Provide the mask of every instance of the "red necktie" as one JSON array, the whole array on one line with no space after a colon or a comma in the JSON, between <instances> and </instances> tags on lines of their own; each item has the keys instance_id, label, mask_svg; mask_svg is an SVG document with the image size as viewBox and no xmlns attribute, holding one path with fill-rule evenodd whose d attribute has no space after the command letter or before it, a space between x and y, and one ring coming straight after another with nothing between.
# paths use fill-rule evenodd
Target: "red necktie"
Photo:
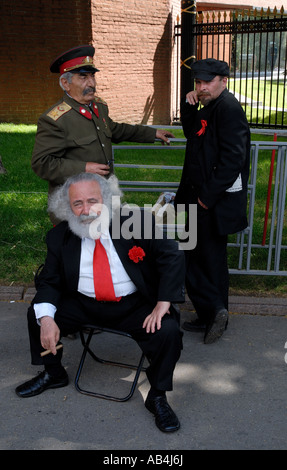
<instances>
[{"instance_id":1,"label":"red necktie","mask_svg":"<svg viewBox=\"0 0 287 470\"><path fill-rule=\"evenodd\" d=\"M120 301L121 297L117 298L115 295L109 263L107 255L105 249L102 244L100 240L96 240L93 258L93 265L94 285L96 300L101 301Z\"/></svg>"}]
</instances>

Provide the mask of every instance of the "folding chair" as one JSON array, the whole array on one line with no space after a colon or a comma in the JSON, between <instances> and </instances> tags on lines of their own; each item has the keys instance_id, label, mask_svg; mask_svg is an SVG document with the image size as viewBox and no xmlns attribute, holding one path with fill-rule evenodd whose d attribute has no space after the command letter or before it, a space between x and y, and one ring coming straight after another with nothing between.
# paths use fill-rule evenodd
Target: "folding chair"
<instances>
[{"instance_id":1,"label":"folding chair","mask_svg":"<svg viewBox=\"0 0 287 470\"><path fill-rule=\"evenodd\" d=\"M90 343L93 337L96 330L107 333L122 336L133 339L130 334L117 330L91 325L84 325L80 332L80 336L83 347L84 347L75 379L75 386L78 391L83 394L95 397L114 401L123 402L129 400L133 396L141 371L147 370L143 366L145 358L144 352L141 355L138 365L134 365L102 359L97 356L90 348ZM136 371L134 379L128 395L123 397L113 396L107 394L99 393L92 391L86 390L80 387L79 382L80 378L86 358L87 353L98 363L132 369Z\"/></svg>"}]
</instances>

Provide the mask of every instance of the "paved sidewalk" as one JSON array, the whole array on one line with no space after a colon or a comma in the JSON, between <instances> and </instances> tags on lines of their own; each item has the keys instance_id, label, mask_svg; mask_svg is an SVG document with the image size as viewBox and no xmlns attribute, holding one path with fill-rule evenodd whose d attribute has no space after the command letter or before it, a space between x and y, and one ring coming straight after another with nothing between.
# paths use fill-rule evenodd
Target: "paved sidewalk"
<instances>
[{"instance_id":1,"label":"paved sidewalk","mask_svg":"<svg viewBox=\"0 0 287 470\"><path fill-rule=\"evenodd\" d=\"M73 383L81 352L81 340L64 338L64 363L71 380L68 387L48 391L31 399L19 399L14 391L15 387L38 373L38 368L30 365L29 347L26 323L26 311L33 292L20 288L15 288L4 294L4 288L0 288L0 349L1 359L0 388L1 392L0 411L0 450L102 450L109 454L121 450L128 456L130 451L145 450L152 452L175 452L192 450L253 449L286 449L287 422L286 418L287 404L286 389L287 367L287 299L230 296L230 320L228 329L218 343L204 346L201 333L184 332L184 348L175 372L174 391L168 393L168 399L181 421L181 428L177 433L167 434L160 432L155 426L153 416L144 408L144 401L149 387L145 374L141 374L138 386L132 399L125 403L118 403L89 397L78 393L75 389ZM105 387L116 388L118 392L130 382L131 372L125 369L118 370L107 366L95 365L90 360L83 378L83 385L94 386L101 391ZM133 345L115 341L113 337L100 333L93 341L106 351L114 350L118 359L123 354L126 360L138 352ZM188 301L182 308L182 322L190 319L192 306Z\"/></svg>"}]
</instances>

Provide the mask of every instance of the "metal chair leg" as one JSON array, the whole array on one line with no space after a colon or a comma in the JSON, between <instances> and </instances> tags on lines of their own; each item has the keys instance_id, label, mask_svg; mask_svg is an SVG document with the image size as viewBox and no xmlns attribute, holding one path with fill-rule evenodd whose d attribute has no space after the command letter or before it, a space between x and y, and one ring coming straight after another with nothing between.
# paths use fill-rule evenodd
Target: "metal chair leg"
<instances>
[{"instance_id":1,"label":"metal chair leg","mask_svg":"<svg viewBox=\"0 0 287 470\"><path fill-rule=\"evenodd\" d=\"M143 354L142 352L138 365L133 365L125 363L107 360L99 358L90 348L90 343L94 335L94 330L100 330L108 333L115 334L127 337L133 339L130 334L116 330L88 325L84 328L89 330L88 335L86 340L83 331L80 331L80 336L82 343L84 347L76 375L75 380L75 386L78 391L83 394L94 397L101 398L114 401L124 402L130 399L133 395L141 372L146 370L143 366L145 358L144 352ZM88 354L96 361L100 363L110 365L132 369L137 371L136 372L130 391L127 395L123 397L119 397L101 393L86 390L80 387L79 382L86 358L87 354Z\"/></svg>"}]
</instances>

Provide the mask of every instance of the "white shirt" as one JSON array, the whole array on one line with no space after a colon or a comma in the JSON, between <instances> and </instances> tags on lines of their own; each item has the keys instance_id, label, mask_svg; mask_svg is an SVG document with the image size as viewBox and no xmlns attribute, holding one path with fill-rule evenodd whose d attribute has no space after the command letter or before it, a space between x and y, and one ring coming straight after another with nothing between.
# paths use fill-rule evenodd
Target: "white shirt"
<instances>
[{"instance_id":1,"label":"white shirt","mask_svg":"<svg viewBox=\"0 0 287 470\"><path fill-rule=\"evenodd\" d=\"M113 283L116 297L120 297L128 295L136 291L136 287L127 274L115 249L109 233L101 235L100 239L106 251L110 266ZM88 238L83 238L81 244L81 251L80 266L78 286L78 292L79 292L87 296L95 298L93 275L93 256L95 245L95 240ZM52 303L44 303L35 304L34 308L37 321L44 316L54 317L56 310L56 308Z\"/></svg>"}]
</instances>

